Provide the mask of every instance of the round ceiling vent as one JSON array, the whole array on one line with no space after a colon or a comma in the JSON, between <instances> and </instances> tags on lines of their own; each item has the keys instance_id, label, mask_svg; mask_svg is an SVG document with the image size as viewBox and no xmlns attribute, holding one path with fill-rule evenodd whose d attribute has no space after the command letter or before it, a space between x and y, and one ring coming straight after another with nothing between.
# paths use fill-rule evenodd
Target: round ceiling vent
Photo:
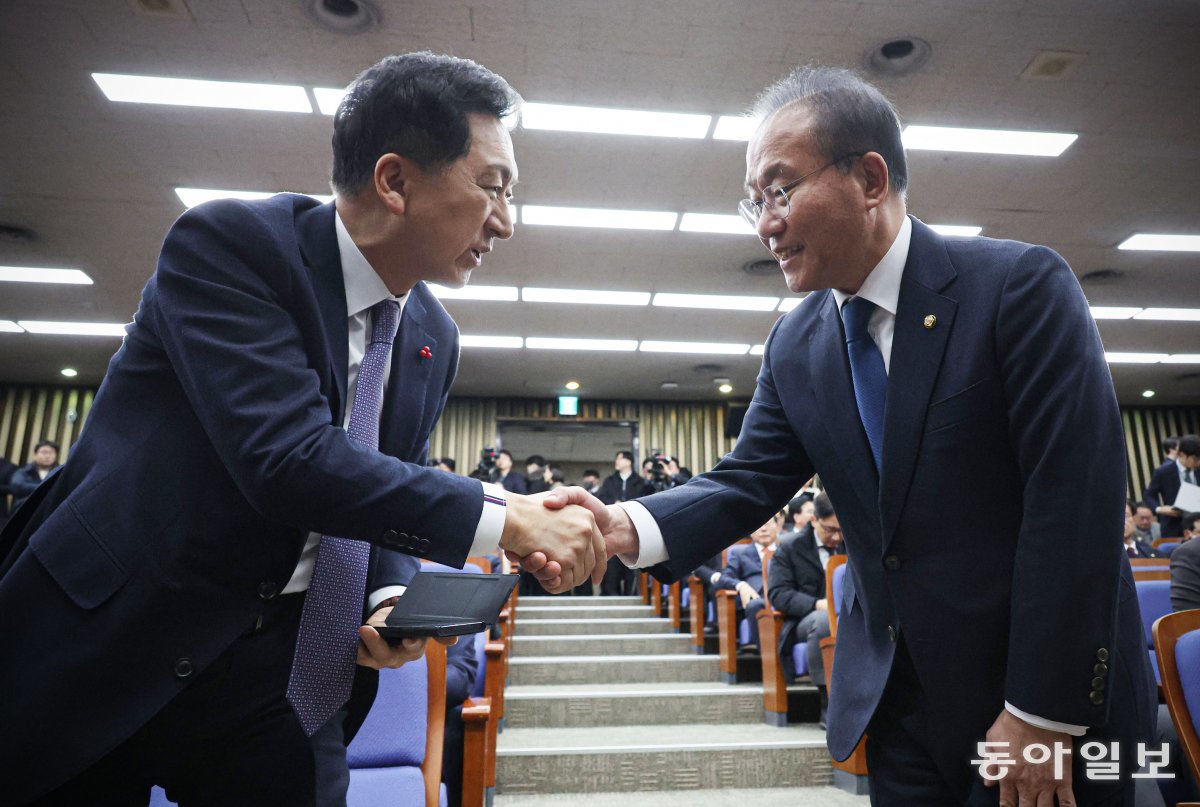
<instances>
[{"instance_id":1,"label":"round ceiling vent","mask_svg":"<svg viewBox=\"0 0 1200 807\"><path fill-rule=\"evenodd\" d=\"M903 76L916 71L927 63L932 53L932 46L926 41L916 37L901 37L886 41L867 51L864 58L866 68L874 73L887 76Z\"/></svg>"},{"instance_id":2,"label":"round ceiling vent","mask_svg":"<svg viewBox=\"0 0 1200 807\"><path fill-rule=\"evenodd\" d=\"M361 34L377 26L382 18L377 7L368 0L302 0L305 10L313 21L326 30L342 34Z\"/></svg>"},{"instance_id":3,"label":"round ceiling vent","mask_svg":"<svg viewBox=\"0 0 1200 807\"><path fill-rule=\"evenodd\" d=\"M742 265L742 271L747 274L754 277L776 277L780 271L778 262L772 259L756 259L748 261Z\"/></svg>"}]
</instances>

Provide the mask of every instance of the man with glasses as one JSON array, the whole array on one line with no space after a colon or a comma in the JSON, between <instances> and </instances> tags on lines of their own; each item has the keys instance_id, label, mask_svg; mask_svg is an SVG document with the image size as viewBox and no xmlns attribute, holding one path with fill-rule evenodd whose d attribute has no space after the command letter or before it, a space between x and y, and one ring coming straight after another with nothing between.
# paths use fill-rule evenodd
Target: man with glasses
<instances>
[{"instance_id":1,"label":"man with glasses","mask_svg":"<svg viewBox=\"0 0 1200 807\"><path fill-rule=\"evenodd\" d=\"M610 552L668 582L685 574L720 546L765 520L816 471L835 506L849 556L830 697L828 745L835 758L846 759L865 734L873 802L880 805L1024 803L1132 803L1136 745L1153 734L1153 690L1136 599L1119 541L1126 464L1118 406L1096 327L1071 268L1051 249L1011 241L942 237L906 212L907 168L898 114L879 91L847 70L800 68L762 93L756 111L762 121L748 146L743 213L778 261L790 291L810 294L775 325L766 345L755 395L734 451L712 470L675 489L596 512ZM1122 777L1114 782L1087 779L1078 749L1091 741L1119 744ZM1012 763L998 785L979 776L980 742L994 741ZM1037 747L1068 751L1061 777ZM586 503L582 491L572 490L553 501Z\"/></svg>"}]
</instances>

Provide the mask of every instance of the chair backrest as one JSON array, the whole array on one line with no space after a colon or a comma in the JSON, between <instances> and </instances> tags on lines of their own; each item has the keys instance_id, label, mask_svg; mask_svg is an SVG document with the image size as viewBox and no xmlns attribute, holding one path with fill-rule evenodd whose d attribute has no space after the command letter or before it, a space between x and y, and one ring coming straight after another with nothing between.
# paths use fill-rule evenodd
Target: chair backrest
<instances>
[{"instance_id":1,"label":"chair backrest","mask_svg":"<svg viewBox=\"0 0 1200 807\"><path fill-rule=\"evenodd\" d=\"M379 689L374 703L363 724L346 750L349 768L418 767L424 763L429 710L428 695L428 670L426 658L422 657L399 668L381 670L379 676Z\"/></svg>"},{"instance_id":2,"label":"chair backrest","mask_svg":"<svg viewBox=\"0 0 1200 807\"><path fill-rule=\"evenodd\" d=\"M829 607L830 635L836 639L837 621L840 611L844 581L844 576L848 567L846 565L848 558L844 553L830 556L826 569L826 600Z\"/></svg>"},{"instance_id":3,"label":"chair backrest","mask_svg":"<svg viewBox=\"0 0 1200 807\"><path fill-rule=\"evenodd\" d=\"M1170 585L1169 580L1139 580L1135 581L1141 615L1144 627L1146 641L1149 648L1154 648L1153 633L1153 625L1157 619L1172 612L1170 600Z\"/></svg>"},{"instance_id":4,"label":"chair backrest","mask_svg":"<svg viewBox=\"0 0 1200 807\"><path fill-rule=\"evenodd\" d=\"M474 641L475 655L477 666L477 674L469 697L484 697L486 670L486 657L485 648L488 638L488 631L483 631L472 636L461 637L459 641ZM461 569L430 561L422 561L421 567L423 571L456 573L479 574L485 573L483 568L484 564L475 562L480 560L487 561L483 558L469 557L465 566ZM487 562L488 569L486 573L490 573L490 562Z\"/></svg>"},{"instance_id":5,"label":"chair backrest","mask_svg":"<svg viewBox=\"0 0 1200 807\"><path fill-rule=\"evenodd\" d=\"M1130 558L1128 562L1135 571L1140 567L1148 567L1152 568L1159 567L1165 567L1170 564L1165 558Z\"/></svg>"},{"instance_id":6,"label":"chair backrest","mask_svg":"<svg viewBox=\"0 0 1200 807\"><path fill-rule=\"evenodd\" d=\"M1156 547L1161 554L1168 558L1181 543L1181 541L1173 540L1168 540L1157 544Z\"/></svg>"},{"instance_id":7,"label":"chair backrest","mask_svg":"<svg viewBox=\"0 0 1200 807\"><path fill-rule=\"evenodd\" d=\"M467 558L467 565L476 567L481 573L492 573L492 562L488 557L480 556L471 556Z\"/></svg>"},{"instance_id":8,"label":"chair backrest","mask_svg":"<svg viewBox=\"0 0 1200 807\"><path fill-rule=\"evenodd\" d=\"M1188 610L1169 614L1156 621L1153 627L1154 641L1161 674L1163 695L1180 739L1180 744L1195 778L1200 781L1200 610Z\"/></svg>"}]
</instances>

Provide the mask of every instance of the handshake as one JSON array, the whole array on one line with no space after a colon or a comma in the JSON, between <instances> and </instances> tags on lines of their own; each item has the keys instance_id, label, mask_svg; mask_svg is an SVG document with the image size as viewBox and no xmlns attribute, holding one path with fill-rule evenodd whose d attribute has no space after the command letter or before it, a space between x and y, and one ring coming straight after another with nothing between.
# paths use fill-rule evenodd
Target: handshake
<instances>
[{"instance_id":1,"label":"handshake","mask_svg":"<svg viewBox=\"0 0 1200 807\"><path fill-rule=\"evenodd\" d=\"M512 561L534 576L549 593L556 594L569 591L589 578L597 585L605 573L608 558L617 554L637 556L639 545L636 529L622 507L605 505L582 487L563 487L544 493L530 496L508 495L504 529L499 546Z\"/></svg>"}]
</instances>

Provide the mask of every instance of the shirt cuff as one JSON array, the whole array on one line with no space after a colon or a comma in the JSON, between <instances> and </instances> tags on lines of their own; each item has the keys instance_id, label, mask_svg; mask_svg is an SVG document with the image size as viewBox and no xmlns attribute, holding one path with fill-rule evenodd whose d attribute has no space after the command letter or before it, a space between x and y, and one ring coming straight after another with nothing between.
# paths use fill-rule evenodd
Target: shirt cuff
<instances>
[{"instance_id":1,"label":"shirt cuff","mask_svg":"<svg viewBox=\"0 0 1200 807\"><path fill-rule=\"evenodd\" d=\"M1087 727L1078 725L1061 723L1036 716L1023 711L1006 701L1005 709L1018 718L1036 727L1067 734L1073 736L1082 736L1087 732Z\"/></svg>"},{"instance_id":2,"label":"shirt cuff","mask_svg":"<svg viewBox=\"0 0 1200 807\"><path fill-rule=\"evenodd\" d=\"M407 586L402 585L384 586L371 593L368 599L368 606L367 610L369 614L374 612L378 608L380 603L392 597L402 596L406 590Z\"/></svg>"},{"instance_id":3,"label":"shirt cuff","mask_svg":"<svg viewBox=\"0 0 1200 807\"><path fill-rule=\"evenodd\" d=\"M643 505L633 500L619 503L617 506L622 508L632 521L639 540L639 553L636 558L627 553L618 555L622 563L631 568L646 568L667 561L668 556L663 537L659 528L653 517Z\"/></svg>"},{"instance_id":4,"label":"shirt cuff","mask_svg":"<svg viewBox=\"0 0 1200 807\"><path fill-rule=\"evenodd\" d=\"M503 533L506 515L506 491L502 486L482 481L483 506L472 544L468 554L472 556L483 556L499 553L498 545Z\"/></svg>"}]
</instances>

